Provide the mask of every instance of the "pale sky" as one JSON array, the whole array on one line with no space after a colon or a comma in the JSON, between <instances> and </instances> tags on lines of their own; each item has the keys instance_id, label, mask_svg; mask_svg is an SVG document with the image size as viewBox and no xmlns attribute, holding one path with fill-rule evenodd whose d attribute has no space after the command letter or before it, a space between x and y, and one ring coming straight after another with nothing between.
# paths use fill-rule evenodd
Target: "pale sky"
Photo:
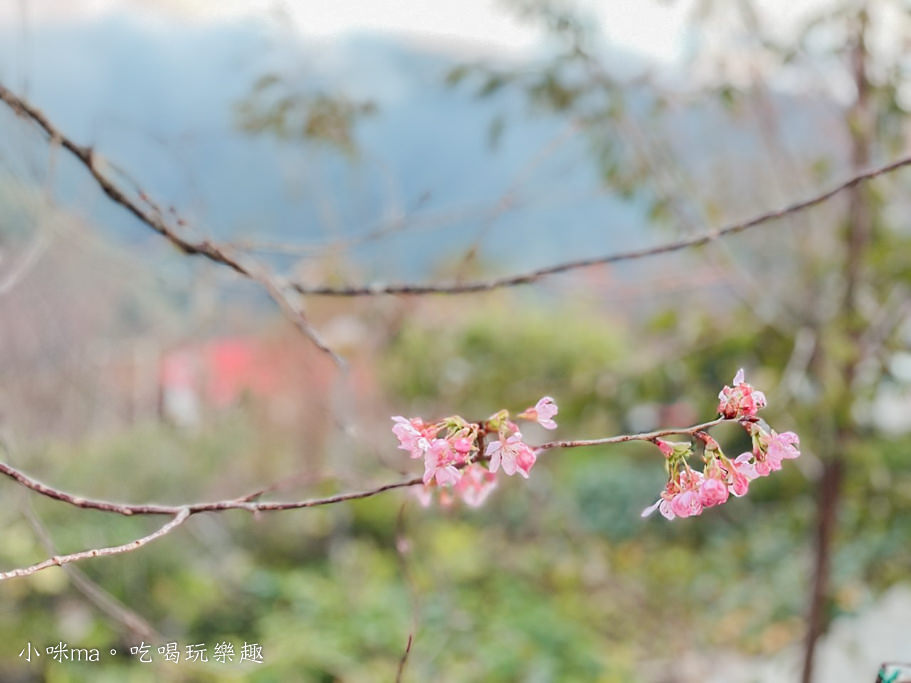
<instances>
[{"instance_id":1,"label":"pale sky","mask_svg":"<svg viewBox=\"0 0 911 683\"><path fill-rule=\"evenodd\" d=\"M457 53L460 57L483 56L524 57L543 43L543 35L535 28L521 22L509 8L509 0L0 0L0 26L18 27L22 36L29 25L94 20L109 14L127 14L166 27L175 21L201 23L252 18L285 26L306 37L330 40L356 33L382 33L443 52ZM688 20L697 0L570 0L596 19L609 47L639 54L673 77L686 49ZM785 38L813 14L826 7L832 0L754 0L753 5L759 12L767 30ZM724 52L729 71L723 76L728 81L749 83L758 62L745 51L742 64L738 65L739 52L716 30L713 39L722 41L714 46L711 40L698 41L701 53ZM870 44L889 51L905 51L904 37L896 27L904 24L882 16ZM827 85L833 96L850 95L850 84L835 82ZM713 80L714 75L687 69L687 80ZM740 3L719 4L721 14L739 14ZM807 84L780 82L779 87L803 90Z\"/></svg>"},{"instance_id":2,"label":"pale sky","mask_svg":"<svg viewBox=\"0 0 911 683\"><path fill-rule=\"evenodd\" d=\"M166 21L176 19L203 22L249 15L264 17L282 12L291 17L296 28L304 35L328 38L355 32L376 32L391 33L423 43L436 43L442 48L456 48L490 53L519 54L535 48L541 37L536 30L517 21L509 10L498 0L130 0L3 0L0 4L0 24L23 25L23 11L30 22L38 23L83 20L114 12L131 12ZM671 3L648 0L588 0L582 4L594 12L612 46L636 51L661 62L673 61L681 50L683 20L692 0L681 0Z\"/></svg>"}]
</instances>

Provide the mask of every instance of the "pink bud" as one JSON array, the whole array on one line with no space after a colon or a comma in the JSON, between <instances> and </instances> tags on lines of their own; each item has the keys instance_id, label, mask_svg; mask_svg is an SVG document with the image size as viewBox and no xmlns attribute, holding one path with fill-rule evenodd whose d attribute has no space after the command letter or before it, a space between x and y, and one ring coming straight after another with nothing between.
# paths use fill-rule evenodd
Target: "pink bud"
<instances>
[{"instance_id":1,"label":"pink bud","mask_svg":"<svg viewBox=\"0 0 911 683\"><path fill-rule=\"evenodd\" d=\"M460 437L452 440L452 446L454 450L463 455L468 454L474 448L473 442L469 439L464 437Z\"/></svg>"},{"instance_id":2,"label":"pink bud","mask_svg":"<svg viewBox=\"0 0 911 683\"><path fill-rule=\"evenodd\" d=\"M540 399L534 407L526 409L518 417L538 422L543 427L547 429L556 429L557 425L552 418L558 413L558 407L551 397L545 396Z\"/></svg>"}]
</instances>

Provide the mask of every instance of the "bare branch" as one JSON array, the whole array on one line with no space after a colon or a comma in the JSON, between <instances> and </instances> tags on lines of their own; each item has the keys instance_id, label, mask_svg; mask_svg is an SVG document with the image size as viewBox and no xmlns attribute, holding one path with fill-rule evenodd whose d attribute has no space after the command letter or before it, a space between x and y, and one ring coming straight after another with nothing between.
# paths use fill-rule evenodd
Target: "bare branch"
<instances>
[{"instance_id":1,"label":"bare branch","mask_svg":"<svg viewBox=\"0 0 911 683\"><path fill-rule=\"evenodd\" d=\"M122 603L118 599L96 583L77 567L73 565L64 565L63 569L76 589L101 611L130 630L133 634L145 639L161 640L162 636L146 619ZM32 500L27 497L27 488L21 491L23 501L21 512L31 526L46 552L52 555L59 554L52 537L35 510ZM13 450L6 435L0 432L0 448L6 453L8 458L13 459Z\"/></svg>"},{"instance_id":2,"label":"bare branch","mask_svg":"<svg viewBox=\"0 0 911 683\"><path fill-rule=\"evenodd\" d=\"M301 306L289 298L286 287L278 283L262 269L251 270L250 277L262 285L284 313L307 338L319 349L330 356L339 367L343 369L347 367L345 361L331 349L327 345L309 323Z\"/></svg>"},{"instance_id":3,"label":"bare branch","mask_svg":"<svg viewBox=\"0 0 911 683\"><path fill-rule=\"evenodd\" d=\"M263 502L246 500L251 496L212 502L203 502L186 505L124 504L104 500L84 498L44 484L5 463L0 462L0 473L4 474L29 489L47 497L84 509L92 509L129 516L138 515L175 515L185 508L192 514L204 512L217 512L234 509L258 512L288 510L315 507L369 497L394 489L414 486L422 483L421 477L385 484L368 490L338 494L328 497L305 500L282 502Z\"/></svg>"},{"instance_id":4,"label":"bare branch","mask_svg":"<svg viewBox=\"0 0 911 683\"><path fill-rule=\"evenodd\" d=\"M201 256L213 262L227 267L239 274L260 284L293 322L321 351L327 352L337 364L342 364L341 359L325 345L310 325L301 308L290 301L285 293L285 288L274 280L264 269L247 261L228 247L207 240L193 241L182 235L165 221L163 211L144 193L140 193L140 199L150 208L144 208L139 202L135 201L105 173L94 150L88 146L81 146L65 135L39 110L0 84L0 99L19 116L36 124L48 137L51 141L66 150L86 168L106 195L185 254L192 256Z\"/></svg>"},{"instance_id":5,"label":"bare branch","mask_svg":"<svg viewBox=\"0 0 911 683\"><path fill-rule=\"evenodd\" d=\"M562 263L516 275L470 282L430 284L377 284L362 286L338 287L289 283L290 288L303 295L354 297L385 295L467 294L532 283L552 275L593 266L640 259L703 245L725 236L741 232L805 210L822 203L844 191L911 164L911 156L905 156L888 164L859 173L825 192L779 209L765 212L750 219L656 246ZM107 196L124 208L187 255L197 255L224 266L263 285L287 315L296 310L295 322L319 348L326 350L298 308L292 305L283 293L284 288L246 262L229 247L208 240L194 241L182 236L163 220L163 214L143 193L142 198L154 210L148 211L131 199L100 169L91 147L80 146L67 137L39 110L0 84L0 99L18 115L35 123L52 140L58 143L86 167Z\"/></svg>"},{"instance_id":6,"label":"bare branch","mask_svg":"<svg viewBox=\"0 0 911 683\"><path fill-rule=\"evenodd\" d=\"M397 671L396 679L396 683L401 683L405 668L413 643L413 634L409 633L407 640L406 647L400 659Z\"/></svg>"},{"instance_id":7,"label":"bare branch","mask_svg":"<svg viewBox=\"0 0 911 683\"><path fill-rule=\"evenodd\" d=\"M20 577L28 576L53 566L61 566L90 558L120 554L135 550L169 533L182 524L190 515L190 510L186 508L181 508L172 520L152 533L123 545L91 549L66 555L58 555L28 567L15 569L0 573L0 581Z\"/></svg>"},{"instance_id":8,"label":"bare branch","mask_svg":"<svg viewBox=\"0 0 911 683\"><path fill-rule=\"evenodd\" d=\"M266 494L286 489L294 486L309 485L325 481L325 477L315 475L307 469L292 475L268 485L256 489L247 494L240 497L237 500L244 502L254 501Z\"/></svg>"},{"instance_id":9,"label":"bare branch","mask_svg":"<svg viewBox=\"0 0 911 683\"><path fill-rule=\"evenodd\" d=\"M418 595L413 576L409 565L410 543L405 533L405 514L406 506L403 502L399 509L396 526L396 539L395 548L402 578L407 588L411 605L411 628L408 635L406 646L399 662L396 678L396 683L401 683L417 630L419 615L419 606Z\"/></svg>"},{"instance_id":10,"label":"bare branch","mask_svg":"<svg viewBox=\"0 0 911 683\"><path fill-rule=\"evenodd\" d=\"M570 440L547 442L534 448L537 453L556 448L573 448L622 443L633 441L651 441L665 436L678 435L693 435L697 432L706 430L725 422L738 421L720 417L711 421L685 428L669 428L650 432L609 437L599 439L581 440Z\"/></svg>"},{"instance_id":11,"label":"bare branch","mask_svg":"<svg viewBox=\"0 0 911 683\"><path fill-rule=\"evenodd\" d=\"M471 282L430 284L379 284L345 287L314 286L296 283L291 286L301 294L308 295L351 297L388 295L467 294L533 283L551 275L594 266L640 259L704 245L717 239L762 225L808 209L824 202L844 191L911 164L911 156L905 156L888 164L860 173L823 193L776 210L768 211L749 219L720 228L706 231L678 240L655 246L562 263L520 274Z\"/></svg>"},{"instance_id":12,"label":"bare branch","mask_svg":"<svg viewBox=\"0 0 911 683\"><path fill-rule=\"evenodd\" d=\"M101 611L112 619L122 624L135 635L144 639L163 640L161 634L146 620L92 580L78 567L66 564L63 569L76 589ZM30 524L47 552L57 556L58 552L48 531L35 512L29 500L22 513Z\"/></svg>"}]
</instances>

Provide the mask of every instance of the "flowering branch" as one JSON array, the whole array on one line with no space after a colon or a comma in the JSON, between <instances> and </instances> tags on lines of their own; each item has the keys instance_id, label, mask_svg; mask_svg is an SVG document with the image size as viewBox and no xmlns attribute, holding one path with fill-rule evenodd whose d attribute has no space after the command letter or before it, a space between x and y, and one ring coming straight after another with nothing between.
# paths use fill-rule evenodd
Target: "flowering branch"
<instances>
[{"instance_id":1,"label":"flowering branch","mask_svg":"<svg viewBox=\"0 0 911 683\"><path fill-rule=\"evenodd\" d=\"M239 510L255 513L310 508L366 498L397 489L414 488L417 496L426 507L437 493L441 505L450 505L457 497L470 506L480 506L496 486L498 473L528 477L540 454L556 448L575 448L638 441L653 442L665 457L669 481L658 502L643 512L643 517L658 508L667 519L697 515L704 509L727 501L728 494L745 495L749 481L781 468L782 460L799 457L797 435L764 430L755 414L766 405L765 396L744 381L742 369L734 378L733 386L725 386L719 395L718 418L691 426L595 439L549 441L534 447L525 443L521 431L505 409L480 422L469 422L457 414L429 424L418 418L393 417L393 431L404 451L424 461L424 475L359 491L298 501L260 501L255 499L279 486L266 487L233 499L177 505L129 504L86 498L49 486L0 461L0 473L38 494L78 507L126 515L168 515L174 518L155 533L121 546L89 550L64 556L56 556L31 567L0 573L0 580L27 575L44 569L93 557L129 552L170 532L193 514ZM707 431L723 422L737 422L750 433L754 449L730 461ZM547 429L556 429L557 404L547 396L517 415L515 419L535 422ZM666 442L663 437L674 435L690 436L703 442L704 473L693 470L687 460L695 454L691 442Z\"/></svg>"},{"instance_id":2,"label":"flowering branch","mask_svg":"<svg viewBox=\"0 0 911 683\"><path fill-rule=\"evenodd\" d=\"M260 501L255 499L277 486L266 487L236 498L178 505L144 504L129 504L83 497L43 483L6 463L0 461L0 472L26 488L46 497L80 508L98 510L127 516L142 515L178 515L185 509L190 515L240 509L253 513L311 508L366 498L397 489L431 485L446 486L463 480L484 462L489 464L488 474L495 474L501 467L507 475L518 473L527 478L539 454L557 448L565 449L640 441L649 441L661 446L663 436L690 435L704 440L706 431L724 422L737 422L755 433L758 440L765 438L754 414L766 403L763 395L747 384L735 381L735 387L722 389L719 418L690 426L586 440L562 440L547 442L533 447L524 443L521 432L504 409L485 421L470 423L457 415L428 425L418 418L395 417L393 430L400 442L400 448L425 461L424 476L388 483L364 490L296 501ZM537 422L546 428L557 428L553 418L557 413L557 406L550 397L544 397L534 407L520 413L516 418ZM497 436L483 448L486 436ZM767 444L761 445L760 452L768 450ZM734 380L742 379L742 370ZM484 488L479 480L476 487Z\"/></svg>"},{"instance_id":3,"label":"flowering branch","mask_svg":"<svg viewBox=\"0 0 911 683\"><path fill-rule=\"evenodd\" d=\"M496 485L496 474L501 467L506 475L519 474L527 479L539 454L554 448L570 448L620 443L639 440L653 442L665 457L668 482L658 501L643 512L645 517L657 509L668 519L698 515L706 508L725 503L731 493L739 497L746 493L751 480L780 469L782 460L799 457L797 434L766 431L756 414L767 405L765 395L746 383L742 368L734 377L733 386L725 386L719 394L718 418L686 428L671 428L650 432L597 439L552 441L533 447L525 443L519 428L506 410L501 410L484 421L471 423L457 414L429 424L418 418L393 417L393 431L402 448L414 458L423 458L425 470L418 496L423 505L429 505L435 492L439 494L440 504L449 506L456 497L471 506L480 506ZM707 431L724 422L737 422L750 434L754 448L732 460L725 456L716 440ZM558 427L553 419L559 410L551 397L543 397L535 406L520 413L516 418L537 422L548 430ZM661 437L686 434L703 443L704 472L693 470L688 461L695 453L691 442L668 442ZM498 436L484 447L484 438L492 433Z\"/></svg>"},{"instance_id":4,"label":"flowering branch","mask_svg":"<svg viewBox=\"0 0 911 683\"><path fill-rule=\"evenodd\" d=\"M655 443L665 457L668 481L657 502L643 511L642 516L648 516L657 509L667 519L700 515L704 509L725 503L731 494L738 497L746 494L751 480L782 468L782 460L799 457L798 436L790 431L778 435L774 430L766 431L759 423L757 412L766 406L766 396L745 382L742 368L735 376L731 386L725 386L720 393L718 411L724 420L737 420L751 436L753 448L732 460L725 455L717 441L703 430L693 432L693 436L704 444L703 453L704 471L691 469L688 459L695 454L691 442L669 442L655 438Z\"/></svg>"}]
</instances>

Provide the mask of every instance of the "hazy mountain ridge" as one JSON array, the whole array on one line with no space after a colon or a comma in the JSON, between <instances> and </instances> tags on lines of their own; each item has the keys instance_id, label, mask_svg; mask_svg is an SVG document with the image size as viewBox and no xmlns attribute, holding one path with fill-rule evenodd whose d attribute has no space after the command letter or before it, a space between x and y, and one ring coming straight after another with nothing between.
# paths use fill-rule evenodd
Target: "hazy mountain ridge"
<instances>
[{"instance_id":1,"label":"hazy mountain ridge","mask_svg":"<svg viewBox=\"0 0 911 683\"><path fill-rule=\"evenodd\" d=\"M88 24L33 27L28 55L28 97L76 140L92 145L132 176L152 196L176 207L196 230L216 238L302 243L362 234L406 214L465 213L439 228L400 232L354 250L359 264L372 276L387 280L424 276L441 262L451 261L479 234L486 235L482 257L495 273L536 266L647 242L642 208L605 196L584 139L577 135L543 150L566 131L564 122L544 116L529 118L522 93L508 91L481 102L464 89L450 89L442 83L452 59L396 44L391 38L363 37L310 44L274 32L265 24L165 26L116 15ZM321 146L241 133L233 109L257 78L278 68L305 83L336 85L341 92L375 100L379 111L358 127L359 155L353 159ZM74 165L62 166L58 195L131 241L148 238L127 215L91 196L91 185ZM0 77L14 86L19 42L10 28L0 30ZM495 153L488 146L488 126L494 114L513 113ZM515 206L492 215L488 209L512 190ZM37 161L47 159L46 143L35 138L30 144ZM0 126L13 126L12 117L5 111Z\"/></svg>"}]
</instances>

